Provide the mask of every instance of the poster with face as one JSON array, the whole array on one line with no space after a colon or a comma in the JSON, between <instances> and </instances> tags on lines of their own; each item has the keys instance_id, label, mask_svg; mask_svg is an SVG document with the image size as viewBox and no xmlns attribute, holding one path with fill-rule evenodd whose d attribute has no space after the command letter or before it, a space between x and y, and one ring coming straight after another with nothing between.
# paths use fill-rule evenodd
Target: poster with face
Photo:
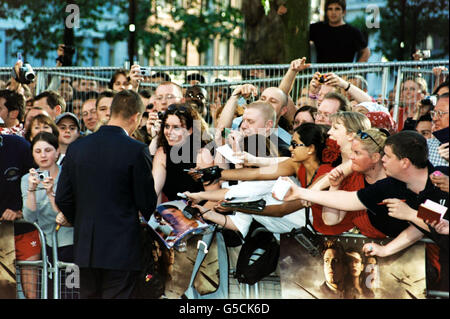
<instances>
[{"instance_id":1,"label":"poster with face","mask_svg":"<svg viewBox=\"0 0 450 319\"><path fill-rule=\"evenodd\" d=\"M12 222L0 222L0 299L16 299L16 284L15 263L16 255L15 251L14 230L14 226Z\"/></svg>"},{"instance_id":2,"label":"poster with face","mask_svg":"<svg viewBox=\"0 0 450 319\"><path fill-rule=\"evenodd\" d=\"M381 245L385 245L392 239L376 240L358 236L320 236L317 253L311 253L292 235L283 235L281 239L279 260L282 295L284 299L418 299L426 298L425 263L425 244L420 242L389 257L380 257L366 256L361 249L367 243L375 243Z\"/></svg>"},{"instance_id":3,"label":"poster with face","mask_svg":"<svg viewBox=\"0 0 450 319\"><path fill-rule=\"evenodd\" d=\"M171 248L180 244L182 241L187 239L189 235L199 234L210 227L209 224L205 223L200 216L195 214L195 210L194 210L181 200L166 202L159 205L151 217L148 223L151 228L155 231L158 236L166 246L167 248Z\"/></svg>"}]
</instances>

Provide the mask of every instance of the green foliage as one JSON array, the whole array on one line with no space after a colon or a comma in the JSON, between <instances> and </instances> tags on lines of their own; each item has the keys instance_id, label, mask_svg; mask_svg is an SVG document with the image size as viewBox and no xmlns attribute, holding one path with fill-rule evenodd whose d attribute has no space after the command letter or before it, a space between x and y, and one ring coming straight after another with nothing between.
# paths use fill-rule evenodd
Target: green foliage
<instances>
[{"instance_id":1,"label":"green foliage","mask_svg":"<svg viewBox=\"0 0 450 319\"><path fill-rule=\"evenodd\" d=\"M242 47L242 40L240 35L235 33L236 28L243 26L243 19L240 11L217 0L209 1L210 7L202 6L202 2L194 0L190 8L185 8L179 5L179 1L173 1L170 13L170 18L175 22L182 25L177 29L175 26L149 25L144 30L148 16L151 15L149 1L140 0L138 5L140 6L138 20L139 26L137 34L138 41L143 45L144 52L150 52L151 49L157 47L164 48L167 43L170 43L172 49L178 53L175 62L184 64L186 56L183 50L184 40L189 41L194 44L200 54L208 50L213 40L218 36L222 39L227 39L232 41L238 47ZM160 63L165 62L161 60Z\"/></svg>"},{"instance_id":2,"label":"green foliage","mask_svg":"<svg viewBox=\"0 0 450 319\"><path fill-rule=\"evenodd\" d=\"M12 28L7 31L7 35L22 42L20 49L26 58L31 56L41 59L46 59L48 52L56 51L58 44L64 41L65 18L71 13L65 12L66 6L71 3L77 4L80 11L80 27L73 29L78 62L84 60L88 57L97 58L97 48L83 48L83 40L91 35L104 33L104 40L111 44L128 39L128 12L129 0L69 0L65 1L57 0L5 0L0 3L0 18L10 18L20 20L24 25L21 30L12 24ZM136 42L142 45L144 51L147 56L152 48L164 48L168 42L181 58L177 62L184 63L183 40L189 40L195 45L200 53L207 51L213 39L217 36L234 41L235 46L242 46L242 37L235 34L235 28L243 26L243 19L239 10L223 4L217 0L206 1L192 0L190 5L198 10L187 10L179 5L179 1L165 1L164 7L172 6L169 19L183 24L179 30L167 25L147 25L148 17L155 13L155 7L162 1L152 0L136 0ZM210 9L201 6L206 2L213 4ZM109 22L109 26L105 26L105 22ZM101 39L96 39L94 44Z\"/></svg>"},{"instance_id":3,"label":"green foliage","mask_svg":"<svg viewBox=\"0 0 450 319\"><path fill-rule=\"evenodd\" d=\"M65 11L68 4L74 3L78 4L80 17L79 21L80 25L74 32L74 42L76 46L78 60L86 60L86 57L97 58L97 50L85 50L82 45L83 40L88 36L78 30L85 30L100 31L97 24L105 12L110 9L112 4L118 0L110 2L106 4L101 0L82 0L72 1L48 0L23 0L19 1L11 0L4 0L0 6L0 18L4 18L16 19L23 23L23 28L19 28L14 23L13 27L7 30L7 35L14 40L20 40L21 46L15 49L22 51L25 57L34 57L40 59L46 59L49 52L54 51L55 52L59 43L63 43L64 39L65 20L70 13Z\"/></svg>"},{"instance_id":4,"label":"green foliage","mask_svg":"<svg viewBox=\"0 0 450 319\"><path fill-rule=\"evenodd\" d=\"M387 6L380 9L381 20L380 24L379 41L375 50L381 52L389 60L410 60L413 52L417 49L424 49L420 44L424 42L428 35L441 37L442 45L443 54L440 56L433 56L433 58L440 58L448 54L448 44L449 32L448 25L449 21L448 12L449 8L448 1L444 0L388 0ZM404 44L404 49L399 45L402 41Z\"/></svg>"}]
</instances>

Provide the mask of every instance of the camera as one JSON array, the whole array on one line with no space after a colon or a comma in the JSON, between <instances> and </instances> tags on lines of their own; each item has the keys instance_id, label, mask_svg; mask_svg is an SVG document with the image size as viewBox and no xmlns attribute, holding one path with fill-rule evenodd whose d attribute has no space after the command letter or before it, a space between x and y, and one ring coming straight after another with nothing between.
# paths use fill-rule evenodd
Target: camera
<instances>
[{"instance_id":1,"label":"camera","mask_svg":"<svg viewBox=\"0 0 450 319\"><path fill-rule=\"evenodd\" d=\"M201 216L200 210L191 206L186 206L182 211L184 216L189 219L192 219L196 217Z\"/></svg>"},{"instance_id":2,"label":"camera","mask_svg":"<svg viewBox=\"0 0 450 319\"><path fill-rule=\"evenodd\" d=\"M13 73L15 80L22 84L29 84L35 80L36 75L33 69L29 63L24 63L19 69L19 71L17 75L15 71L13 66Z\"/></svg>"},{"instance_id":3,"label":"camera","mask_svg":"<svg viewBox=\"0 0 450 319\"><path fill-rule=\"evenodd\" d=\"M434 95L430 95L432 96L428 96L421 100L421 102L420 102L422 105L435 106L437 102L437 97Z\"/></svg>"},{"instance_id":4,"label":"camera","mask_svg":"<svg viewBox=\"0 0 450 319\"><path fill-rule=\"evenodd\" d=\"M419 59L429 59L431 56L431 51L429 50L417 50L416 53L418 55Z\"/></svg>"},{"instance_id":5,"label":"camera","mask_svg":"<svg viewBox=\"0 0 450 319\"><path fill-rule=\"evenodd\" d=\"M149 76L147 77L151 76L151 69L149 68L144 67L140 67L140 75L143 76Z\"/></svg>"},{"instance_id":6,"label":"camera","mask_svg":"<svg viewBox=\"0 0 450 319\"><path fill-rule=\"evenodd\" d=\"M41 181L45 180L45 178L49 176L48 173L48 171L37 171L38 177L39 180Z\"/></svg>"},{"instance_id":7,"label":"camera","mask_svg":"<svg viewBox=\"0 0 450 319\"><path fill-rule=\"evenodd\" d=\"M325 83L326 81L326 75L324 74L320 74L319 77L319 83Z\"/></svg>"}]
</instances>

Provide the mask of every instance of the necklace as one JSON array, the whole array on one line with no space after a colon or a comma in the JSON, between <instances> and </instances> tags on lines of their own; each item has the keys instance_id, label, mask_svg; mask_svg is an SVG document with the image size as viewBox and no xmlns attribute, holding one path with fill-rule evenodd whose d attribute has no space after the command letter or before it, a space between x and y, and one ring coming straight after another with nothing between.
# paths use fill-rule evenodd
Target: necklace
<instances>
[{"instance_id":1,"label":"necklace","mask_svg":"<svg viewBox=\"0 0 450 319\"><path fill-rule=\"evenodd\" d=\"M316 175L318 171L318 170L319 166L315 171L311 179L310 180L309 184L308 182L305 188L308 188L312 183L313 182ZM307 175L305 171L305 182L307 182Z\"/></svg>"}]
</instances>

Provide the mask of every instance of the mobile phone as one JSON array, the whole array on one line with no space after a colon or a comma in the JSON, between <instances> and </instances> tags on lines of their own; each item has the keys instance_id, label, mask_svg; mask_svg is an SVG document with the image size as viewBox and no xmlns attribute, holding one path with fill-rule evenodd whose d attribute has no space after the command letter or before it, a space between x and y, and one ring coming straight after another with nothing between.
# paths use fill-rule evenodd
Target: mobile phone
<instances>
[{"instance_id":1,"label":"mobile phone","mask_svg":"<svg viewBox=\"0 0 450 319\"><path fill-rule=\"evenodd\" d=\"M179 193L181 192L177 193L177 196L184 199L188 199L187 195L186 195L183 193Z\"/></svg>"},{"instance_id":2,"label":"mobile phone","mask_svg":"<svg viewBox=\"0 0 450 319\"><path fill-rule=\"evenodd\" d=\"M231 129L229 128L224 128L222 132L222 137L226 139L231 131Z\"/></svg>"}]
</instances>

